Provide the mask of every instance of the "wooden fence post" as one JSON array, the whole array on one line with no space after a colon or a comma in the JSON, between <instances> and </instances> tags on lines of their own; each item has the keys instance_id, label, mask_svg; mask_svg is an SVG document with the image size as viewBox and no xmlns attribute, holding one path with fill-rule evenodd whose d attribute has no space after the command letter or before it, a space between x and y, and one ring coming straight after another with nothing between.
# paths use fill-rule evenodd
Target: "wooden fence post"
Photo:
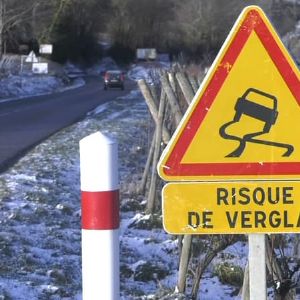
<instances>
[{"instance_id":1,"label":"wooden fence post","mask_svg":"<svg viewBox=\"0 0 300 300\"><path fill-rule=\"evenodd\" d=\"M167 96L168 101L170 105L170 108L174 117L175 123L176 124L178 125L179 124L181 120L183 115L181 111L175 94L174 93L172 88L167 77L167 75L164 71L161 76L161 79L162 87L164 90Z\"/></svg>"},{"instance_id":2,"label":"wooden fence post","mask_svg":"<svg viewBox=\"0 0 300 300\"><path fill-rule=\"evenodd\" d=\"M192 240L192 235L184 235L183 242L183 244L181 254L179 267L178 278L177 288L179 293L183 293L185 291L186 281L186 273L187 275L189 261L191 244Z\"/></svg>"},{"instance_id":3,"label":"wooden fence post","mask_svg":"<svg viewBox=\"0 0 300 300\"><path fill-rule=\"evenodd\" d=\"M249 264L248 261L244 271L244 276L242 290L241 295L241 299L244 300L250 300L249 282Z\"/></svg>"},{"instance_id":4,"label":"wooden fence post","mask_svg":"<svg viewBox=\"0 0 300 300\"><path fill-rule=\"evenodd\" d=\"M152 171L151 175L151 179L148 197L146 211L148 213L153 213L155 206L156 190L156 186L158 174L157 173L156 168L159 158L161 151L160 152L161 146L161 138L162 134L163 120L165 108L165 95L164 91L162 91L160 101L158 115L158 123L155 130L155 145L153 157Z\"/></svg>"},{"instance_id":5,"label":"wooden fence post","mask_svg":"<svg viewBox=\"0 0 300 300\"><path fill-rule=\"evenodd\" d=\"M168 72L168 77L169 81L174 93L176 96L177 97L178 97L177 92L177 88L176 79L174 75L174 72Z\"/></svg>"},{"instance_id":6,"label":"wooden fence post","mask_svg":"<svg viewBox=\"0 0 300 300\"><path fill-rule=\"evenodd\" d=\"M188 104L190 104L195 94L191 85L187 78L183 73L179 72L175 74L177 79L184 96Z\"/></svg>"},{"instance_id":7,"label":"wooden fence post","mask_svg":"<svg viewBox=\"0 0 300 300\"><path fill-rule=\"evenodd\" d=\"M192 237L191 235L184 235L180 261L178 279L178 283L177 287L179 292L183 292L185 289L186 280L186 276L188 268L190 253L190 249L191 245ZM179 106L178 101L168 80L167 76L164 72L161 76L162 87L166 93L168 101L170 105L170 108L174 117L176 127L178 126L183 116ZM180 83L179 84L185 97L187 102L193 98L193 92L191 86L187 87L184 91ZM178 77L178 72L175 76L179 82Z\"/></svg>"},{"instance_id":8,"label":"wooden fence post","mask_svg":"<svg viewBox=\"0 0 300 300\"><path fill-rule=\"evenodd\" d=\"M274 280L281 284L283 282L284 278L283 271L281 267L278 263L275 256L274 251L271 246L269 238L267 237L265 242L266 244L266 263L269 273L273 277L273 281ZM295 299L294 290L289 290L284 296L278 295L274 296L276 300L293 300Z\"/></svg>"},{"instance_id":9,"label":"wooden fence post","mask_svg":"<svg viewBox=\"0 0 300 300\"><path fill-rule=\"evenodd\" d=\"M143 95L145 100L153 119L155 122L155 123L157 127L159 122L158 117L158 109L156 103L156 102L152 96L151 92L147 85L146 81L143 79L142 79L138 81L138 83L139 87ZM170 134L167 128L163 125L162 126L162 138L165 144L167 144L170 139Z\"/></svg>"},{"instance_id":10,"label":"wooden fence post","mask_svg":"<svg viewBox=\"0 0 300 300\"><path fill-rule=\"evenodd\" d=\"M154 132L151 143L147 159L141 182L139 188L138 192L144 194L145 192L146 186L150 168L152 164L153 159L153 155L155 147L155 142L156 138L155 131Z\"/></svg>"},{"instance_id":11,"label":"wooden fence post","mask_svg":"<svg viewBox=\"0 0 300 300\"><path fill-rule=\"evenodd\" d=\"M193 89L194 93L195 94L196 94L199 88L199 87L196 77L195 77L192 75L190 75L189 77L188 75L189 81Z\"/></svg>"}]
</instances>

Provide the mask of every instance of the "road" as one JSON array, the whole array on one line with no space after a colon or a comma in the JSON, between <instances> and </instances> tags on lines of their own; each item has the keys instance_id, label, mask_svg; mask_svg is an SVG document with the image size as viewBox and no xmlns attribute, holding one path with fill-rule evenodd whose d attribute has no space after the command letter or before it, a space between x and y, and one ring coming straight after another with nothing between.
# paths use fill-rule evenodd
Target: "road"
<instances>
[{"instance_id":1,"label":"road","mask_svg":"<svg viewBox=\"0 0 300 300\"><path fill-rule=\"evenodd\" d=\"M36 145L49 136L67 126L68 126L85 117L86 113L92 110L99 105L111 100L119 96L126 95L134 86L134 82L126 82L126 89L122 91L118 89L111 89L105 92L100 78L86 78L86 85L82 87L58 93L48 95L25 98L8 102L0 103L0 172L4 171L31 148Z\"/></svg>"}]
</instances>

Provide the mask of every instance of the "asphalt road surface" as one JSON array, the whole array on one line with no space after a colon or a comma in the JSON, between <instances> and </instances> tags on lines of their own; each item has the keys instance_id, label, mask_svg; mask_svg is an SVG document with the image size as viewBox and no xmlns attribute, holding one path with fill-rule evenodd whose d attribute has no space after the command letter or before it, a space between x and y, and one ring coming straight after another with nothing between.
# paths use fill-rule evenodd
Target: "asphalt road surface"
<instances>
[{"instance_id":1,"label":"asphalt road surface","mask_svg":"<svg viewBox=\"0 0 300 300\"><path fill-rule=\"evenodd\" d=\"M40 96L0 103L0 172L4 171L31 148L52 134L76 122L85 117L86 113L92 110L101 104L114 99L119 96L126 95L134 86L135 82L126 82L126 87L124 91L117 89L110 89L105 92L100 78L87 78L85 86L60 93Z\"/></svg>"}]
</instances>

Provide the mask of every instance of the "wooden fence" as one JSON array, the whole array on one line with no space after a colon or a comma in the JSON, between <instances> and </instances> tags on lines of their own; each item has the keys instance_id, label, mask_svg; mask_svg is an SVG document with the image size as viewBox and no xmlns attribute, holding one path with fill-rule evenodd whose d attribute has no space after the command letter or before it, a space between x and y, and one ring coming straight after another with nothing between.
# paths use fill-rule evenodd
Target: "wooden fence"
<instances>
[{"instance_id":1,"label":"wooden fence","mask_svg":"<svg viewBox=\"0 0 300 300\"><path fill-rule=\"evenodd\" d=\"M152 117L155 124L155 127L149 152L139 189L139 192L147 195L146 213L153 214L160 210L160 195L163 183L158 176L156 168L162 151L169 141L173 133L178 126L187 108L198 90L204 76L204 69L192 75L182 67L178 65L169 71L163 70L158 70L152 74L152 82L150 83L143 79L138 81L138 85L143 95ZM211 245L201 259L197 261L197 265L192 272L194 274L191 299L196 300L200 283L200 279L208 265L218 253L241 238L237 235L220 235L211 237L209 241ZM182 236L178 236L179 257L179 267L177 287L179 293L185 292L187 274L191 256L192 240L197 238L197 236L187 235ZM282 265L278 263L273 246L275 237L266 237L266 256L267 268L270 276L278 283L283 284L289 279L286 277L287 271ZM249 299L249 283L247 266L244 273L244 282L241 291L242 299ZM295 299L293 286L287 286L286 290L280 294L276 295L276 299L281 299L290 300Z\"/></svg>"}]
</instances>

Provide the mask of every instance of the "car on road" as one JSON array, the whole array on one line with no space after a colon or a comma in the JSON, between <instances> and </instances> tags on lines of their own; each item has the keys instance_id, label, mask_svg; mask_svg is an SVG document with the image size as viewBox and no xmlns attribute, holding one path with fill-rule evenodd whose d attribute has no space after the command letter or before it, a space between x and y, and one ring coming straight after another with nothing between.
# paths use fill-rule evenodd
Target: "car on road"
<instances>
[{"instance_id":1,"label":"car on road","mask_svg":"<svg viewBox=\"0 0 300 300\"><path fill-rule=\"evenodd\" d=\"M122 71L118 70L109 70L105 72L104 77L104 90L106 90L109 88L121 88L123 91L125 87L124 84L124 75Z\"/></svg>"}]
</instances>

